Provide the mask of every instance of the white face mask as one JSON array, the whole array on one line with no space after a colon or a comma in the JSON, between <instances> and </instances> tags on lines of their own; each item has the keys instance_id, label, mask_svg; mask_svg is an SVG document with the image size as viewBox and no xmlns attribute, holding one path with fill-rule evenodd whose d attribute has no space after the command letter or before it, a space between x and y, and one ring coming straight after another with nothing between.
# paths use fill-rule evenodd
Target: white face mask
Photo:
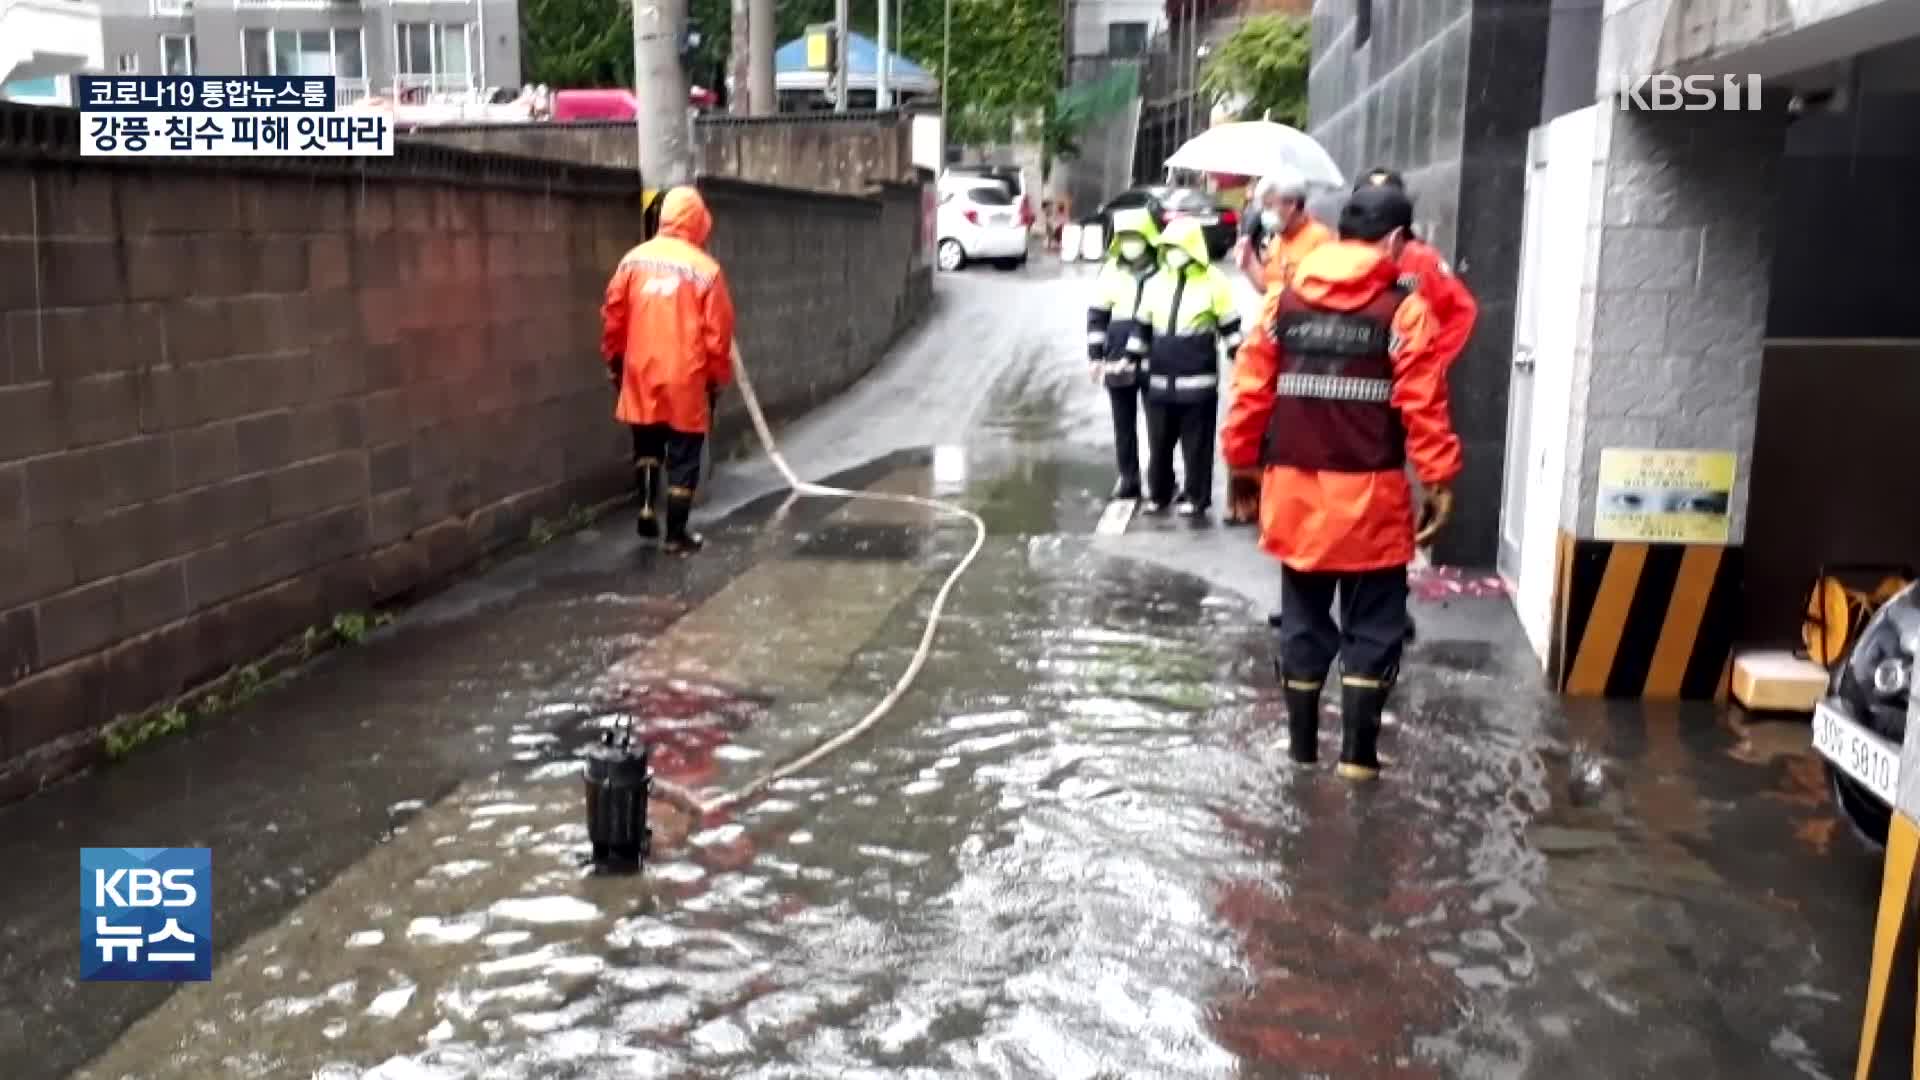
<instances>
[{"instance_id":1,"label":"white face mask","mask_svg":"<svg viewBox=\"0 0 1920 1080\"><path fill-rule=\"evenodd\" d=\"M1261 211L1260 220L1263 228L1270 232L1278 230L1281 224L1281 214L1276 210L1269 209Z\"/></svg>"},{"instance_id":2,"label":"white face mask","mask_svg":"<svg viewBox=\"0 0 1920 1080\"><path fill-rule=\"evenodd\" d=\"M1119 252L1122 258L1128 261L1137 261L1145 254L1147 247L1145 240L1137 238L1127 238L1120 241L1118 247Z\"/></svg>"},{"instance_id":3,"label":"white face mask","mask_svg":"<svg viewBox=\"0 0 1920 1080\"><path fill-rule=\"evenodd\" d=\"M1189 253L1182 249L1172 248L1167 251L1166 260L1169 267L1178 270L1188 265L1191 260Z\"/></svg>"}]
</instances>

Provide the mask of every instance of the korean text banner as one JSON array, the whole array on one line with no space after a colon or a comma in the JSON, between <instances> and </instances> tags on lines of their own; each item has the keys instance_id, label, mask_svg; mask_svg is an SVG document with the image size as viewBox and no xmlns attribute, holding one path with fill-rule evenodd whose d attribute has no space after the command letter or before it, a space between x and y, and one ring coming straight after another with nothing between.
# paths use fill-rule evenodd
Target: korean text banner
<instances>
[{"instance_id":1,"label":"korean text banner","mask_svg":"<svg viewBox=\"0 0 1920 1080\"><path fill-rule=\"evenodd\" d=\"M98 113L82 115L81 148L82 157L276 157L305 156L327 157L392 156L394 152L392 115L377 111L320 115L290 114Z\"/></svg>"},{"instance_id":2,"label":"korean text banner","mask_svg":"<svg viewBox=\"0 0 1920 1080\"><path fill-rule=\"evenodd\" d=\"M333 76L77 76L76 106L84 112L192 112L196 113L261 112L324 114L335 110L335 80Z\"/></svg>"}]
</instances>

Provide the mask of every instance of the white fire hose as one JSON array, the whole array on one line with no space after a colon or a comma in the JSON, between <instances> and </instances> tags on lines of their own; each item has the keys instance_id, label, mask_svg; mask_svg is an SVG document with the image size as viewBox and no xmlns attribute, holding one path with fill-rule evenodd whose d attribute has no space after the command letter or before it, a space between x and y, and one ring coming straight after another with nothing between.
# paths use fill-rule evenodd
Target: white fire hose
<instances>
[{"instance_id":1,"label":"white fire hose","mask_svg":"<svg viewBox=\"0 0 1920 1080\"><path fill-rule=\"evenodd\" d=\"M911 505L970 521L975 531L974 543L949 573L933 599L917 649L893 688L862 717L807 752L730 791L707 794L696 793L664 779L654 779L654 790L657 795L701 817L729 810L761 794L773 784L815 764L863 736L898 704L919 674L929 656L944 609L957 582L982 551L987 535L986 523L974 512L948 502L914 495L853 490L802 481L781 454L754 390L736 341L732 354L733 372L765 454L795 497L827 497Z\"/></svg>"}]
</instances>

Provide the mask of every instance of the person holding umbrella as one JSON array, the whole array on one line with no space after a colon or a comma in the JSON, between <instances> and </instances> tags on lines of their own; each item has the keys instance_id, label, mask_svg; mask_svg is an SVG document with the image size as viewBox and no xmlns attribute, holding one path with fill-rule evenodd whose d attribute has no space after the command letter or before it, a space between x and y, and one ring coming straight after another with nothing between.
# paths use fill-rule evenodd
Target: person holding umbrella
<instances>
[{"instance_id":1,"label":"person holding umbrella","mask_svg":"<svg viewBox=\"0 0 1920 1080\"><path fill-rule=\"evenodd\" d=\"M1242 269L1256 289L1263 294L1275 287L1284 286L1306 255L1316 248L1335 239L1333 231L1312 217L1308 210L1308 184L1281 176L1262 179L1256 193L1255 230L1240 251Z\"/></svg>"}]
</instances>

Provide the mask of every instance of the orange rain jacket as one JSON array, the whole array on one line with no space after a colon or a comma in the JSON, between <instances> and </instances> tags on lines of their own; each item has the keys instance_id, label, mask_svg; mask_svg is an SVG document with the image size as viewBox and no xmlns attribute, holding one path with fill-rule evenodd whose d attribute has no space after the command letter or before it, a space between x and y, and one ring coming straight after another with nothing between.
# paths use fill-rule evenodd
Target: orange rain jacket
<instances>
[{"instance_id":1,"label":"orange rain jacket","mask_svg":"<svg viewBox=\"0 0 1920 1080\"><path fill-rule=\"evenodd\" d=\"M1436 323L1436 346L1449 365L1460 355L1471 335L1477 320L1477 303L1471 292L1453 272L1437 249L1421 240L1408 240L1398 261L1402 285L1415 291L1427 302Z\"/></svg>"},{"instance_id":2,"label":"orange rain jacket","mask_svg":"<svg viewBox=\"0 0 1920 1080\"><path fill-rule=\"evenodd\" d=\"M712 217L698 191L681 186L665 194L659 234L629 251L622 259L606 289L602 312L604 357L620 367L620 391L615 417L628 425L663 424L684 433L705 433L709 427L709 389L730 384L735 314L723 271L703 248L712 230Z\"/></svg>"},{"instance_id":3,"label":"orange rain jacket","mask_svg":"<svg viewBox=\"0 0 1920 1080\"><path fill-rule=\"evenodd\" d=\"M1261 546L1291 568L1302 571L1357 572L1407 565L1414 556L1414 511L1411 486L1404 469L1372 472L1342 472L1267 466L1261 482ZM1461 445L1450 424L1446 370L1451 359L1440 351L1433 314L1423 297L1413 294L1398 306L1392 321L1392 384L1389 403L1399 414L1405 433L1407 459L1424 485L1450 483L1462 468ZM1223 457L1231 469L1248 470L1260 467L1282 356L1273 334L1281 288L1267 293L1261 320L1238 354L1222 441ZM1341 312L1359 311L1396 283L1400 271L1392 260L1371 244L1337 241L1310 252L1291 284L1296 296L1311 306Z\"/></svg>"},{"instance_id":4,"label":"orange rain jacket","mask_svg":"<svg viewBox=\"0 0 1920 1080\"><path fill-rule=\"evenodd\" d=\"M1316 249L1337 239L1333 230L1316 219L1308 216L1291 235L1279 234L1271 240L1259 284L1263 292L1288 284L1306 256Z\"/></svg>"}]
</instances>

